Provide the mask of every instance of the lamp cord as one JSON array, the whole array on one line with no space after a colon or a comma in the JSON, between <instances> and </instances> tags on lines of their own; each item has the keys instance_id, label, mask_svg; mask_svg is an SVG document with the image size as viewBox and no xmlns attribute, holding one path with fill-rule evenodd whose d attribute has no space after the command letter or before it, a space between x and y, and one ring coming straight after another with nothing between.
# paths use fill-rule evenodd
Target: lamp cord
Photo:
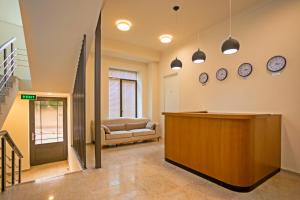
<instances>
[{"instance_id":1,"label":"lamp cord","mask_svg":"<svg viewBox=\"0 0 300 200\"><path fill-rule=\"evenodd\" d=\"M230 20L229 24L230 22L229 31L229 37L231 37L232 31L232 0L229 0L229 9L230 17L229 22Z\"/></svg>"}]
</instances>

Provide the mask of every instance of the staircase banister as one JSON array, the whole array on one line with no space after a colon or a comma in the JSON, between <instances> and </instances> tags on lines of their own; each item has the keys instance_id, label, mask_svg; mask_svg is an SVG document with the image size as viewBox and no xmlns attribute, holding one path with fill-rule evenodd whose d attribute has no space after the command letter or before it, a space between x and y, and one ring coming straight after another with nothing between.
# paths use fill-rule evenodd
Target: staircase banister
<instances>
[{"instance_id":1,"label":"staircase banister","mask_svg":"<svg viewBox=\"0 0 300 200\"><path fill-rule=\"evenodd\" d=\"M0 51L1 51L7 48L8 47L10 47L8 46L16 40L16 37L14 37L10 39L6 42L0 46Z\"/></svg>"},{"instance_id":2,"label":"staircase banister","mask_svg":"<svg viewBox=\"0 0 300 200\"><path fill-rule=\"evenodd\" d=\"M23 158L23 156L21 152L16 145L12 139L9 134L6 130L2 130L1 132L0 130L0 137L4 137L5 138L7 142L18 156L19 158Z\"/></svg>"}]
</instances>

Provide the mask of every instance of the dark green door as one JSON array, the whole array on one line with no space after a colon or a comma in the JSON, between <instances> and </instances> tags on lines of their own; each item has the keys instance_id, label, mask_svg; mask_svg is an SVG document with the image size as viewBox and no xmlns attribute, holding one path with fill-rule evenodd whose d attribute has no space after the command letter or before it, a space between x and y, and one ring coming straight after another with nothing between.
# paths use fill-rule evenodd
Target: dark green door
<instances>
[{"instance_id":1,"label":"dark green door","mask_svg":"<svg viewBox=\"0 0 300 200\"><path fill-rule=\"evenodd\" d=\"M30 165L36 165L65 160L67 159L67 98L42 97L38 97L36 101L30 101Z\"/></svg>"}]
</instances>

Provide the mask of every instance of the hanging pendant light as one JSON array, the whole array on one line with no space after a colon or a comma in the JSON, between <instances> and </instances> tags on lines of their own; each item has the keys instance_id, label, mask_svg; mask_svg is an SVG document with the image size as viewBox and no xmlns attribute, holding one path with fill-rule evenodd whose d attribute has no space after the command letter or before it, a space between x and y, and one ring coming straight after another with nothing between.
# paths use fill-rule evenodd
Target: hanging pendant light
<instances>
[{"instance_id":1,"label":"hanging pendant light","mask_svg":"<svg viewBox=\"0 0 300 200\"><path fill-rule=\"evenodd\" d=\"M194 53L192 56L192 62L196 64L200 64L205 62L206 58L206 54L198 48L199 49L195 52ZM199 42L200 37L199 36L199 32L197 35L197 41Z\"/></svg>"},{"instance_id":2,"label":"hanging pendant light","mask_svg":"<svg viewBox=\"0 0 300 200\"><path fill-rule=\"evenodd\" d=\"M182 64L181 60L179 60L176 56L176 60L175 58L171 63L171 69L173 70L177 70L182 69ZM173 7L174 12L175 10L176 16L176 26L178 22L177 21L178 16L177 15L177 11L181 8L177 5Z\"/></svg>"},{"instance_id":3,"label":"hanging pendant light","mask_svg":"<svg viewBox=\"0 0 300 200\"><path fill-rule=\"evenodd\" d=\"M171 69L174 70L178 70L182 68L182 63L176 56L176 60L175 58L171 63Z\"/></svg>"},{"instance_id":4,"label":"hanging pendant light","mask_svg":"<svg viewBox=\"0 0 300 200\"><path fill-rule=\"evenodd\" d=\"M239 51L240 47L240 45L238 41L238 40L235 39L231 37L232 27L231 29L232 25L232 21L231 16L232 16L231 9L232 5L231 7L231 0L229 0L230 14L230 20L229 18L230 23L230 27L229 27L230 29L229 38L223 42L222 48L221 49L223 53L224 54L228 54L226 55L233 54Z\"/></svg>"},{"instance_id":5,"label":"hanging pendant light","mask_svg":"<svg viewBox=\"0 0 300 200\"><path fill-rule=\"evenodd\" d=\"M198 64L204 63L206 59L206 56L204 52L199 49L192 55L192 59L193 63Z\"/></svg>"}]
</instances>

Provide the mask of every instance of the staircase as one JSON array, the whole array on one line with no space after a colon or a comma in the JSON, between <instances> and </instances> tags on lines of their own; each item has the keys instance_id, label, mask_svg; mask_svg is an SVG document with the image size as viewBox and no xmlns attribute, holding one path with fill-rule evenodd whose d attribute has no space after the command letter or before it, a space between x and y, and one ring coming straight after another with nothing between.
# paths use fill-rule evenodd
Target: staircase
<instances>
[{"instance_id":1,"label":"staircase","mask_svg":"<svg viewBox=\"0 0 300 200\"><path fill-rule=\"evenodd\" d=\"M3 124L17 95L18 89L18 79L14 77L14 73L16 69L16 62L17 50L14 46L14 41L15 43L16 38L12 38L6 42L2 45L0 47L0 55L3 59L0 58L0 128L2 128Z\"/></svg>"},{"instance_id":2,"label":"staircase","mask_svg":"<svg viewBox=\"0 0 300 200\"><path fill-rule=\"evenodd\" d=\"M17 146L16 146L14 142L7 131L0 131L1 145L1 149L0 147L1 152L0 157L1 162L0 164L1 168L1 172L0 176L1 180L1 192L4 192L6 188L21 183L21 160L23 156Z\"/></svg>"},{"instance_id":3,"label":"staircase","mask_svg":"<svg viewBox=\"0 0 300 200\"><path fill-rule=\"evenodd\" d=\"M14 77L14 73L16 68L16 61L17 49L13 46L16 38L12 38L0 46L0 97L0 127L2 128L3 124L16 97L18 90L18 79ZM21 160L23 157L20 151L12 139L7 131L0 131L0 140L1 138L0 151L1 151L0 158L1 164L0 162L1 171L0 175L1 181L1 192L5 191L6 187L12 186L18 183L21 183Z\"/></svg>"}]
</instances>

